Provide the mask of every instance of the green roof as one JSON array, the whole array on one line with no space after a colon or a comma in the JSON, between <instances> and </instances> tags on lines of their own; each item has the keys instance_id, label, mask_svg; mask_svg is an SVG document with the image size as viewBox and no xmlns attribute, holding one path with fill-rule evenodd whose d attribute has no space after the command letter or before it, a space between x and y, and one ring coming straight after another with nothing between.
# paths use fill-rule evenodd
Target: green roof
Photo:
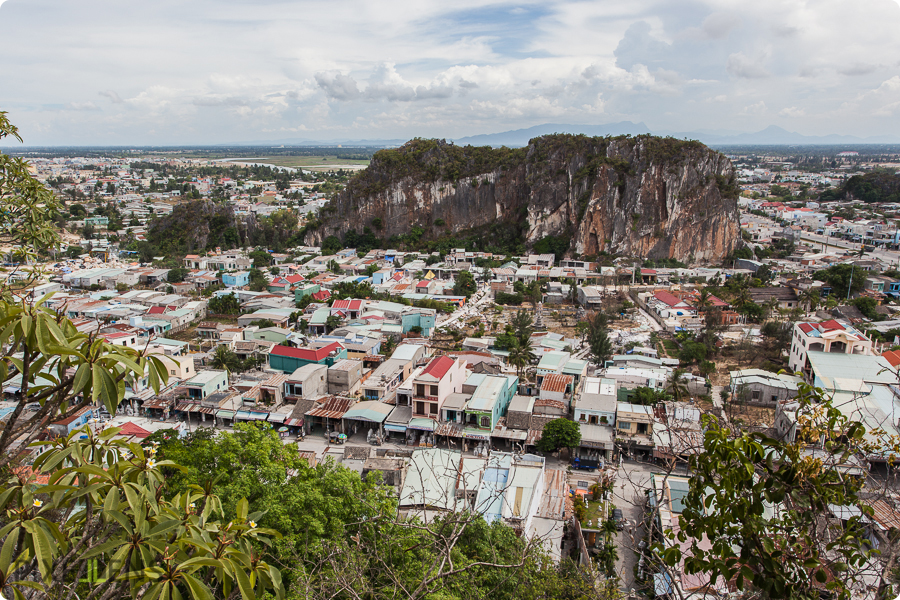
<instances>
[{"instance_id":1,"label":"green roof","mask_svg":"<svg viewBox=\"0 0 900 600\"><path fill-rule=\"evenodd\" d=\"M353 419L362 420L379 423L383 422L394 407L393 405L389 405L378 401L362 401L353 405L343 416L344 419Z\"/></svg>"},{"instance_id":2,"label":"green roof","mask_svg":"<svg viewBox=\"0 0 900 600\"><path fill-rule=\"evenodd\" d=\"M309 322L310 325L325 325L327 319L330 315L330 309L326 308L318 308L312 315Z\"/></svg>"},{"instance_id":3,"label":"green roof","mask_svg":"<svg viewBox=\"0 0 900 600\"><path fill-rule=\"evenodd\" d=\"M563 365L568 361L569 357L568 353L551 351L551 352L544 353L537 367L538 370L546 370L558 372Z\"/></svg>"}]
</instances>

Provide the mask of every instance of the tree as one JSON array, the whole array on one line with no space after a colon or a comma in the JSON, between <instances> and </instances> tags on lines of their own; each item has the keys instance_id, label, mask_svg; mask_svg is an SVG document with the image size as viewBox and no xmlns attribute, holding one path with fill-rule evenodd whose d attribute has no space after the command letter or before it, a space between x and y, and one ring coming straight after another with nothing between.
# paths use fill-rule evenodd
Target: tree
<instances>
[{"instance_id":1,"label":"tree","mask_svg":"<svg viewBox=\"0 0 900 600\"><path fill-rule=\"evenodd\" d=\"M818 288L810 287L803 290L799 293L799 298L801 305L806 305L806 313L813 311L816 307L821 299L820 294L821 290Z\"/></svg>"},{"instance_id":2,"label":"tree","mask_svg":"<svg viewBox=\"0 0 900 600\"><path fill-rule=\"evenodd\" d=\"M167 281L170 283L176 283L183 282L185 278L190 272L187 268L174 268L169 270L167 274Z\"/></svg>"},{"instance_id":3,"label":"tree","mask_svg":"<svg viewBox=\"0 0 900 600\"><path fill-rule=\"evenodd\" d=\"M678 355L679 361L683 364L687 365L702 361L706 359L708 350L707 346L701 342L693 340L686 340L682 343L682 347Z\"/></svg>"},{"instance_id":4,"label":"tree","mask_svg":"<svg viewBox=\"0 0 900 600\"><path fill-rule=\"evenodd\" d=\"M328 263L327 268L328 266L329 271L336 274L340 274L341 272L340 264L336 261L332 259Z\"/></svg>"},{"instance_id":5,"label":"tree","mask_svg":"<svg viewBox=\"0 0 900 600\"><path fill-rule=\"evenodd\" d=\"M842 263L815 272L812 278L827 283L832 289L832 294L842 299L848 297L848 288L851 296L856 294L863 289L865 281L865 272L861 268L859 271L855 270L855 265Z\"/></svg>"},{"instance_id":6,"label":"tree","mask_svg":"<svg viewBox=\"0 0 900 600\"><path fill-rule=\"evenodd\" d=\"M334 315L330 315L326 318L325 325L329 332L341 326L341 320L338 316Z\"/></svg>"},{"instance_id":7,"label":"tree","mask_svg":"<svg viewBox=\"0 0 900 600\"><path fill-rule=\"evenodd\" d=\"M589 328L587 339L590 350L590 355L593 362L598 365L602 366L612 357L612 344L608 337L607 322L607 317L602 313L596 313L588 318Z\"/></svg>"},{"instance_id":8,"label":"tree","mask_svg":"<svg viewBox=\"0 0 900 600\"><path fill-rule=\"evenodd\" d=\"M526 310L518 310L509 322L513 329L516 337L521 345L522 344L529 339L533 331L533 316Z\"/></svg>"},{"instance_id":9,"label":"tree","mask_svg":"<svg viewBox=\"0 0 900 600\"><path fill-rule=\"evenodd\" d=\"M343 246L339 238L333 235L330 235L324 239L321 248L322 255L325 256L335 254L341 250Z\"/></svg>"},{"instance_id":10,"label":"tree","mask_svg":"<svg viewBox=\"0 0 900 600\"><path fill-rule=\"evenodd\" d=\"M453 289L454 295L469 297L477 291L477 289L474 277L470 271L461 271L457 274Z\"/></svg>"},{"instance_id":11,"label":"tree","mask_svg":"<svg viewBox=\"0 0 900 600\"><path fill-rule=\"evenodd\" d=\"M525 337L524 342L517 338L513 338L512 343L508 349L508 362L517 368L517 375L521 380L522 369L531 364L535 358L530 339Z\"/></svg>"},{"instance_id":12,"label":"tree","mask_svg":"<svg viewBox=\"0 0 900 600\"><path fill-rule=\"evenodd\" d=\"M581 342L583 343L587 334L590 330L590 325L588 321L578 321L575 326L575 334L581 337Z\"/></svg>"},{"instance_id":13,"label":"tree","mask_svg":"<svg viewBox=\"0 0 900 600\"><path fill-rule=\"evenodd\" d=\"M642 386L636 388L630 398L630 402L634 404L643 405L654 406L660 402L665 401L668 397L666 393L649 387Z\"/></svg>"},{"instance_id":14,"label":"tree","mask_svg":"<svg viewBox=\"0 0 900 600\"><path fill-rule=\"evenodd\" d=\"M874 298L863 296L852 299L851 304L859 309L862 314L868 319L873 321L882 320L882 318L875 310L879 303Z\"/></svg>"},{"instance_id":15,"label":"tree","mask_svg":"<svg viewBox=\"0 0 900 600\"><path fill-rule=\"evenodd\" d=\"M257 291L255 292L265 291L268 287L268 280L264 273L258 269L252 267L249 272L249 286L250 291Z\"/></svg>"},{"instance_id":16,"label":"tree","mask_svg":"<svg viewBox=\"0 0 900 600\"><path fill-rule=\"evenodd\" d=\"M216 369L222 369L226 370L230 373L238 372L241 367L241 360L228 346L224 345L217 346L210 363L210 366Z\"/></svg>"},{"instance_id":17,"label":"tree","mask_svg":"<svg viewBox=\"0 0 900 600\"><path fill-rule=\"evenodd\" d=\"M266 268L272 265L273 260L271 254L264 250L259 249L248 253L248 258L252 259L254 268L261 269Z\"/></svg>"},{"instance_id":18,"label":"tree","mask_svg":"<svg viewBox=\"0 0 900 600\"><path fill-rule=\"evenodd\" d=\"M684 377L684 370L679 368L680 369L674 369L668 382L666 388L666 393L676 402L682 402L689 397L689 392Z\"/></svg>"},{"instance_id":19,"label":"tree","mask_svg":"<svg viewBox=\"0 0 900 600\"><path fill-rule=\"evenodd\" d=\"M211 314L223 314L225 315L240 314L241 310L240 302L233 292L225 295L213 296L208 299L208 309Z\"/></svg>"},{"instance_id":20,"label":"tree","mask_svg":"<svg viewBox=\"0 0 900 600\"><path fill-rule=\"evenodd\" d=\"M574 448L579 446L581 441L581 434L579 424L569 419L562 418L551 421L545 425L540 439L536 445L539 450L550 453L555 452L562 448Z\"/></svg>"},{"instance_id":21,"label":"tree","mask_svg":"<svg viewBox=\"0 0 900 600\"><path fill-rule=\"evenodd\" d=\"M739 592L752 592L765 598L818 599L825 589L832 598L851 598L851 589L865 589L864 570L873 553L865 541L864 520L872 510L858 497L866 478L847 476L840 467L850 454L895 451L896 442L874 431L867 441L864 426L845 417L821 391L801 383L798 395L798 433L795 441L780 441L762 434L732 431L705 415L703 450L690 457L691 476L689 492L684 499L678 535L687 543L656 543L653 548L670 568L683 561L685 573L706 573L714 585L718 580L732 582ZM859 506L862 514L843 518L839 526L829 525L826 519L830 507ZM808 441L819 441L820 453L811 461L807 448ZM700 540L708 540L711 546L703 546ZM674 541L675 533L669 532L667 537Z\"/></svg>"},{"instance_id":22,"label":"tree","mask_svg":"<svg viewBox=\"0 0 900 600\"><path fill-rule=\"evenodd\" d=\"M139 598L146 600L181 598L200 600L241 595L244 600L253 600L271 590L280 600L284 594L280 571L261 558L258 548L266 546L279 533L257 525L264 512L251 512L246 499L238 501L232 518L225 523L219 498L196 487L168 497L162 493L165 487L164 470L180 468L174 463L154 457L156 449L114 438L120 429L109 428L98 433L87 427L42 445L46 448L30 468L6 474L0 506L8 517L0 535L6 538L0 560L0 585L19 600L45 598ZM35 485L40 476L52 482L47 486ZM87 574L89 586L79 585Z\"/></svg>"}]
</instances>

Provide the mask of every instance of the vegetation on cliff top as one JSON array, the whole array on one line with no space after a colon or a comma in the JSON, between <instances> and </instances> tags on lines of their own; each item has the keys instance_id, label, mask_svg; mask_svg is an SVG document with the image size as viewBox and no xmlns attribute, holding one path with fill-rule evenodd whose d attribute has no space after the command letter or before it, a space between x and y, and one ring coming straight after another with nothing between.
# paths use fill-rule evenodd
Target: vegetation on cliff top
<instances>
[{"instance_id":1,"label":"vegetation on cliff top","mask_svg":"<svg viewBox=\"0 0 900 600\"><path fill-rule=\"evenodd\" d=\"M698 141L646 135L638 136L595 137L567 134L553 134L532 139L526 148L478 146L457 146L445 140L415 138L398 148L381 150L375 153L370 167L356 175L348 184L348 192L355 197L372 195L385 190L392 182L409 177L426 182L444 181L455 183L459 180L501 170L514 168L526 162L533 165L541 165L552 172L556 165L567 162L576 155L583 155L586 163L576 172L575 180L596 176L598 168L603 165L611 166L621 175L636 175L636 165L627 157L608 154L611 144L627 142L633 147L640 142L644 149L642 160L645 164L675 161L680 162L696 157L698 152L717 153Z\"/></svg>"},{"instance_id":2,"label":"vegetation on cliff top","mask_svg":"<svg viewBox=\"0 0 900 600\"><path fill-rule=\"evenodd\" d=\"M696 141L650 136L589 137L584 135L554 134L533 138L525 148L457 146L444 140L413 139L399 148L377 151L369 167L355 176L340 199L322 210L326 227L349 218L350 229L344 233L344 244L360 248L387 246L433 251L456 246L505 253L524 248L526 216L527 207L514 208L516 215L507 215L500 227L478 224L454 232L443 229L445 220L412 219L406 232L390 226L390 236L382 235L386 222L381 214L368 215L368 222L353 221L355 207L366 205L375 195L390 190L400 190L399 183L409 184L445 182L455 188L460 180L469 179L473 187L481 187L490 181L481 175L501 176L512 170L531 187L564 183L575 202L575 216L568 230L542 241L547 250L559 255L567 251L575 228L586 212L597 177L607 177L623 197L628 184L649 168L664 168L670 173L694 165L703 171L694 192L714 184L724 199L735 199L740 192L734 174L718 174L727 161L721 154ZM364 233L356 234L361 226Z\"/></svg>"},{"instance_id":3,"label":"vegetation on cliff top","mask_svg":"<svg viewBox=\"0 0 900 600\"><path fill-rule=\"evenodd\" d=\"M466 146L457 146L444 140L414 138L399 148L381 150L375 153L370 167L352 179L348 185L349 191L355 195L370 195L383 190L394 180L410 177L431 182L439 180L455 182L461 179L515 166L524 160L526 149L519 149Z\"/></svg>"},{"instance_id":4,"label":"vegetation on cliff top","mask_svg":"<svg viewBox=\"0 0 900 600\"><path fill-rule=\"evenodd\" d=\"M891 169L878 169L872 172L861 175L855 175L849 178L842 188L840 196L854 198L868 203L883 202L900 202L900 176Z\"/></svg>"},{"instance_id":5,"label":"vegetation on cliff top","mask_svg":"<svg viewBox=\"0 0 900 600\"><path fill-rule=\"evenodd\" d=\"M142 260L148 261L151 256L170 255L180 255L217 248L230 249L245 246L262 246L277 251L299 243L298 218L296 212L286 209L276 211L268 216L238 219L230 205L204 200L198 200L177 205L170 214L153 221L148 229L146 242L135 242L128 248L139 251Z\"/></svg>"}]
</instances>

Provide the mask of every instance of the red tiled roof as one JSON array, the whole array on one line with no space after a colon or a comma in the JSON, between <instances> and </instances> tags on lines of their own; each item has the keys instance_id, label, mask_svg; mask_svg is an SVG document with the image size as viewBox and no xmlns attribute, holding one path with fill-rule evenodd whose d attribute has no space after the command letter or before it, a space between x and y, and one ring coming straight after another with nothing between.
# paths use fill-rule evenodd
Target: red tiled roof
<instances>
[{"instance_id":1,"label":"red tiled roof","mask_svg":"<svg viewBox=\"0 0 900 600\"><path fill-rule=\"evenodd\" d=\"M548 374L543 377L541 388L541 391L556 392L565 392L568 386L572 383L574 378L570 375L554 374Z\"/></svg>"},{"instance_id":2,"label":"red tiled roof","mask_svg":"<svg viewBox=\"0 0 900 600\"><path fill-rule=\"evenodd\" d=\"M882 357L884 357L893 367L897 367L900 363L900 352L891 350L882 353Z\"/></svg>"},{"instance_id":3,"label":"red tiled roof","mask_svg":"<svg viewBox=\"0 0 900 600\"><path fill-rule=\"evenodd\" d=\"M285 279L290 283L297 283L304 280L304 276L297 274L295 275L291 275L284 278Z\"/></svg>"},{"instance_id":4,"label":"red tiled roof","mask_svg":"<svg viewBox=\"0 0 900 600\"><path fill-rule=\"evenodd\" d=\"M335 301L331 308L336 309L357 311L361 309L362 305L362 300L354 299L347 299L345 300L339 300Z\"/></svg>"},{"instance_id":5,"label":"red tiled roof","mask_svg":"<svg viewBox=\"0 0 900 600\"><path fill-rule=\"evenodd\" d=\"M423 371L421 375L429 375L438 380L442 379L453 365L455 361L447 356L441 356L432 360Z\"/></svg>"},{"instance_id":6,"label":"red tiled roof","mask_svg":"<svg viewBox=\"0 0 900 600\"><path fill-rule=\"evenodd\" d=\"M155 306L150 308L147 312L147 314L153 315L154 314L165 314L166 310L166 307L160 306Z\"/></svg>"},{"instance_id":7,"label":"red tiled roof","mask_svg":"<svg viewBox=\"0 0 900 600\"><path fill-rule=\"evenodd\" d=\"M341 344L335 342L318 349L304 348L295 348L279 345L274 347L270 354L278 356L282 356L307 360L315 362L319 362L323 360L333 351L342 349Z\"/></svg>"},{"instance_id":8,"label":"red tiled roof","mask_svg":"<svg viewBox=\"0 0 900 600\"><path fill-rule=\"evenodd\" d=\"M844 326L832 319L821 323L820 326L821 330L825 331L838 330L845 330Z\"/></svg>"},{"instance_id":9,"label":"red tiled roof","mask_svg":"<svg viewBox=\"0 0 900 600\"><path fill-rule=\"evenodd\" d=\"M666 304L671 307L675 306L683 302L681 300L669 292L665 290L660 290L655 293L654 296L656 299Z\"/></svg>"},{"instance_id":10,"label":"red tiled roof","mask_svg":"<svg viewBox=\"0 0 900 600\"><path fill-rule=\"evenodd\" d=\"M428 281L421 281L416 284L417 289L418 288L422 287L426 287L430 284L429 283Z\"/></svg>"},{"instance_id":11,"label":"red tiled roof","mask_svg":"<svg viewBox=\"0 0 900 600\"><path fill-rule=\"evenodd\" d=\"M142 439L148 437L152 433L130 421L123 424L120 428L120 435L130 435Z\"/></svg>"},{"instance_id":12,"label":"red tiled roof","mask_svg":"<svg viewBox=\"0 0 900 600\"><path fill-rule=\"evenodd\" d=\"M311 295L316 301L322 301L326 300L331 297L331 293L327 290L322 290Z\"/></svg>"},{"instance_id":13,"label":"red tiled roof","mask_svg":"<svg viewBox=\"0 0 900 600\"><path fill-rule=\"evenodd\" d=\"M104 334L104 338L108 340L115 339L119 339L125 337L130 337L134 334L123 332L116 333Z\"/></svg>"}]
</instances>

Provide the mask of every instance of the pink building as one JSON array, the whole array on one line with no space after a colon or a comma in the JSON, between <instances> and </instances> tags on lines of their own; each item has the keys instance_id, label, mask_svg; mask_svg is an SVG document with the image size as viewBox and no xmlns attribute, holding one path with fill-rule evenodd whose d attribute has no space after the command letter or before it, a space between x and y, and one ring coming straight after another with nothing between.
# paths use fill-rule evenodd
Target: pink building
<instances>
[{"instance_id":1,"label":"pink building","mask_svg":"<svg viewBox=\"0 0 900 600\"><path fill-rule=\"evenodd\" d=\"M450 394L461 392L463 383L466 379L465 362L461 359L453 359L447 356L441 356L433 359L413 381L413 417L428 417L438 420L443 403Z\"/></svg>"}]
</instances>

